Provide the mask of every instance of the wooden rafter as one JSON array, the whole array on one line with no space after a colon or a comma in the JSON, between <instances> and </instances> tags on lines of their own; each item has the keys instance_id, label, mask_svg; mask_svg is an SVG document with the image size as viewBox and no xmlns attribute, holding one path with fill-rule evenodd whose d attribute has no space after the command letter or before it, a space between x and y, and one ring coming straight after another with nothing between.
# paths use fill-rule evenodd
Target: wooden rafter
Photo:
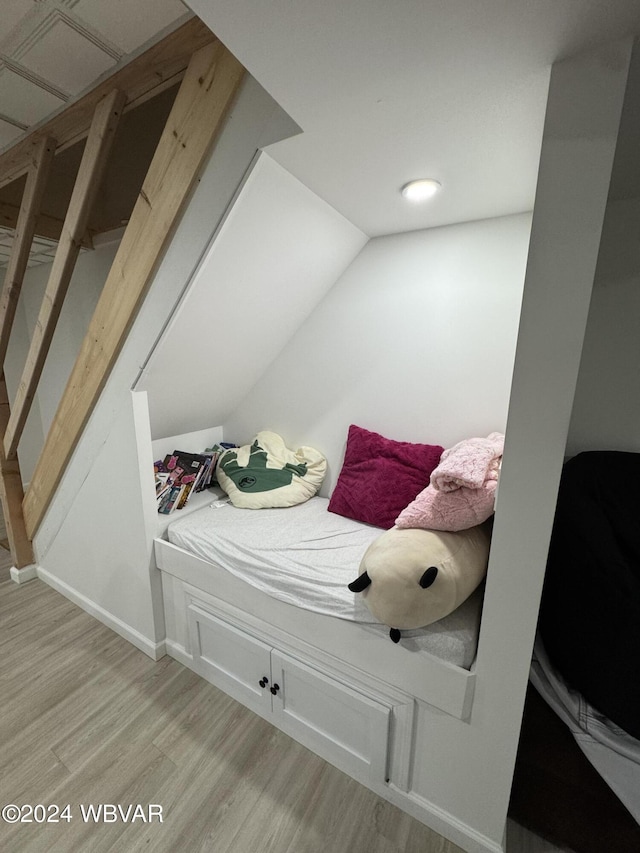
<instances>
[{"instance_id":1,"label":"wooden rafter","mask_svg":"<svg viewBox=\"0 0 640 853\"><path fill-rule=\"evenodd\" d=\"M193 52L199 48L214 41L215 37L199 19L195 17L115 73L102 83L14 145L0 156L0 189L26 172L34 149L45 135L56 139L58 151L64 150L87 136L96 106L111 90L118 89L126 95L125 112L178 82L184 74Z\"/></svg>"},{"instance_id":2,"label":"wooden rafter","mask_svg":"<svg viewBox=\"0 0 640 853\"><path fill-rule=\"evenodd\" d=\"M55 241L59 241L65 220L41 213L36 218L34 236L43 238ZM6 202L0 201L0 227L12 229L16 230L20 211L20 206ZM93 249L93 232L88 231L84 236L82 240L82 246L89 249Z\"/></svg>"},{"instance_id":3,"label":"wooden rafter","mask_svg":"<svg viewBox=\"0 0 640 853\"><path fill-rule=\"evenodd\" d=\"M22 568L33 563L34 559L31 541L26 531L22 506L24 494L20 467L17 460L8 461L0 443L0 498L2 502L5 524L13 561L16 568ZM4 433L10 414L8 395L4 373L0 373L0 432Z\"/></svg>"},{"instance_id":4,"label":"wooden rafter","mask_svg":"<svg viewBox=\"0 0 640 853\"><path fill-rule=\"evenodd\" d=\"M113 264L54 419L23 503L26 528L29 536L33 536L46 510L84 427L103 388L139 309L204 161L218 134L244 73L242 66L221 43L215 42L194 54L175 101Z\"/></svg>"},{"instance_id":5,"label":"wooden rafter","mask_svg":"<svg viewBox=\"0 0 640 853\"><path fill-rule=\"evenodd\" d=\"M4 364L17 305L26 271L40 207L55 152L55 142L46 136L41 141L35 153L27 178L16 224L16 231L0 298L0 369Z\"/></svg>"},{"instance_id":6,"label":"wooden rafter","mask_svg":"<svg viewBox=\"0 0 640 853\"><path fill-rule=\"evenodd\" d=\"M23 372L4 437L4 451L8 460L15 459L23 428L30 410L80 249L82 237L86 231L89 216L97 195L126 97L122 92L114 90L97 105L73 191L60 240L51 269L50 275Z\"/></svg>"}]
</instances>

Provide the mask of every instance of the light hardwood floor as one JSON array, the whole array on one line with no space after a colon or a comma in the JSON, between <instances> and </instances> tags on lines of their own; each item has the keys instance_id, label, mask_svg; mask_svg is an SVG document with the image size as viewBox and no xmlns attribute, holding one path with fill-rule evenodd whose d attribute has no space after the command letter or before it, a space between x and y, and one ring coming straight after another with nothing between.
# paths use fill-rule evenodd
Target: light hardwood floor
<instances>
[{"instance_id":1,"label":"light hardwood floor","mask_svg":"<svg viewBox=\"0 0 640 853\"><path fill-rule=\"evenodd\" d=\"M10 558L0 551L0 803L69 806L70 822L8 824L0 821L0 850L9 853L138 851L236 853L459 853L456 847L361 786L168 657L156 663L38 580L18 587L9 580ZM80 805L162 805L163 822L84 822ZM557 850L513 824L509 825L509 850L515 853L553 853Z\"/></svg>"}]
</instances>

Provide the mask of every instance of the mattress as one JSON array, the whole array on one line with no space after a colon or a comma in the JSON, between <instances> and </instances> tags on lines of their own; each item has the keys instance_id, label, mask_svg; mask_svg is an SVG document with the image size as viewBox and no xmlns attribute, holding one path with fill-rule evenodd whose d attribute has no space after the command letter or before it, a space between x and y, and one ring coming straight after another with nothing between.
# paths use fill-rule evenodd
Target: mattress
<instances>
[{"instance_id":1,"label":"mattress","mask_svg":"<svg viewBox=\"0 0 640 853\"><path fill-rule=\"evenodd\" d=\"M169 524L167 534L169 541L180 548L219 566L270 596L292 605L332 617L359 623L368 630L387 633L389 629L376 621L362 600L348 589L348 585L358 575L360 562L369 544L381 535L381 530L328 512L328 499L318 496L294 507L253 510L236 508L227 502L217 501ZM425 651L467 670L475 658L482 605L481 588L450 615L430 626L402 632L402 646L419 651Z\"/></svg>"}]
</instances>

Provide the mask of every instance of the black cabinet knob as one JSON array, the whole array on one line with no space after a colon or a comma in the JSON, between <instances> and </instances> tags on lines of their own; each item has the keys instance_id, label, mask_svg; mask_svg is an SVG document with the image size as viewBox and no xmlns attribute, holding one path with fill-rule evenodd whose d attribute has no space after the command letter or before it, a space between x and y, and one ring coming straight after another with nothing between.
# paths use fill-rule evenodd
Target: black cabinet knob
<instances>
[{"instance_id":1,"label":"black cabinet knob","mask_svg":"<svg viewBox=\"0 0 640 853\"><path fill-rule=\"evenodd\" d=\"M278 684L276 683L270 688L270 692L274 695L276 695L278 692L280 688Z\"/></svg>"},{"instance_id":2,"label":"black cabinet knob","mask_svg":"<svg viewBox=\"0 0 640 853\"><path fill-rule=\"evenodd\" d=\"M268 683L268 678L266 677L262 677L264 678L260 679L259 684L262 688L265 688L266 687Z\"/></svg>"}]
</instances>

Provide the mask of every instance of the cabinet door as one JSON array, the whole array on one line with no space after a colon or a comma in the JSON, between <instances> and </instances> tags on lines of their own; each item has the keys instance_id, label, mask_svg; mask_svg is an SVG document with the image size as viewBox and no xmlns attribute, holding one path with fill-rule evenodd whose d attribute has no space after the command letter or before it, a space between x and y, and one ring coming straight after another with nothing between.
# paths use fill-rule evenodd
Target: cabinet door
<instances>
[{"instance_id":1,"label":"cabinet door","mask_svg":"<svg viewBox=\"0 0 640 853\"><path fill-rule=\"evenodd\" d=\"M193 603L188 606L188 619L194 666L196 672L237 700L264 715L271 712L271 694L269 689L271 685L270 660L271 647L232 625L202 610Z\"/></svg>"},{"instance_id":2,"label":"cabinet door","mask_svg":"<svg viewBox=\"0 0 640 853\"><path fill-rule=\"evenodd\" d=\"M276 725L345 772L364 782L383 783L386 777L389 731L390 707L375 701L335 679L274 650L272 654L272 668L273 686L278 688L272 700L274 718Z\"/></svg>"}]
</instances>

